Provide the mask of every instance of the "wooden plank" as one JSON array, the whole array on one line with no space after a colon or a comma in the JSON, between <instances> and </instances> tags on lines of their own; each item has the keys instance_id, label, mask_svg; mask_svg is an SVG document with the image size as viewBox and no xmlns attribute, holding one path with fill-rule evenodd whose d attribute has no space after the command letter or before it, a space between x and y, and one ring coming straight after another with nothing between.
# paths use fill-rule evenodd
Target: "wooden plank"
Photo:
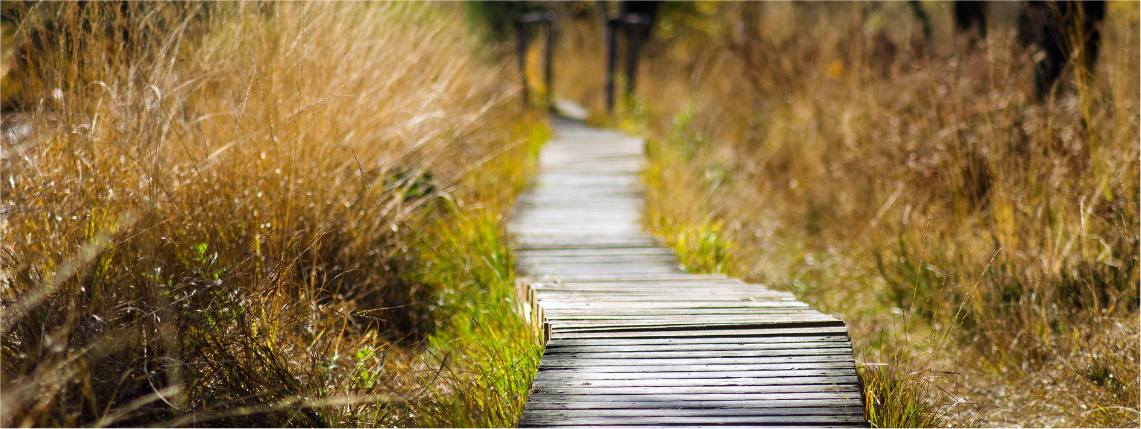
<instances>
[{"instance_id":1,"label":"wooden plank","mask_svg":"<svg viewBox=\"0 0 1141 429\"><path fill-rule=\"evenodd\" d=\"M697 307L682 307L666 308L649 306L641 307L639 302L631 302L631 309L598 309L590 307L553 307L543 306L550 317L568 320L609 320L618 319L627 320L651 318L662 320L691 320L695 318L703 319L716 316L720 321L724 321L765 317L779 317L783 318L787 316L801 316L814 319L823 318L834 320L829 316L822 316L808 308L783 306Z\"/></svg>"},{"instance_id":2,"label":"wooden plank","mask_svg":"<svg viewBox=\"0 0 1141 429\"><path fill-rule=\"evenodd\" d=\"M529 400L526 406L528 410L592 410L615 409L680 409L693 408L710 409L739 408L760 409L826 407L849 407L862 406L862 403L851 398L830 397L826 398L779 399L771 398L742 400L705 400L699 401L683 400L641 400L644 398L629 398L625 401L554 400Z\"/></svg>"},{"instance_id":3,"label":"wooden plank","mask_svg":"<svg viewBox=\"0 0 1141 429\"><path fill-rule=\"evenodd\" d=\"M675 308L686 303L693 303L697 305L744 306L748 305L782 307L803 308L805 304L782 297L769 297L743 293L721 293L719 298L708 298L717 291L705 291L681 293L630 291L615 291L611 293L595 293L565 290L534 289L538 297L550 304L559 303L567 306L582 305L590 305L602 309L630 304L642 303L648 305L658 305L664 308Z\"/></svg>"},{"instance_id":4,"label":"wooden plank","mask_svg":"<svg viewBox=\"0 0 1141 429\"><path fill-rule=\"evenodd\" d=\"M593 386L550 386L534 387L530 395L692 395L704 395L711 394L726 395L733 394L742 395L765 394L808 393L818 393L822 391L859 395L860 389L856 383L849 384L827 384L761 385L727 386L722 385L710 386L625 386L619 387Z\"/></svg>"},{"instance_id":5,"label":"wooden plank","mask_svg":"<svg viewBox=\"0 0 1141 429\"><path fill-rule=\"evenodd\" d=\"M603 330L608 331L647 330L702 329L723 324L729 326L740 324L761 325L780 325L784 326L794 323L789 321L790 318L801 318L805 323L831 320L819 318L815 316L799 316L791 314L751 315L736 316L724 315L719 315L716 323L703 322L701 317L691 317L669 315L657 316L650 315L622 317L616 316L596 318L589 316L582 316L578 317L565 315L553 317L548 314L544 321L552 324L552 329L559 331L575 332Z\"/></svg>"},{"instance_id":6,"label":"wooden plank","mask_svg":"<svg viewBox=\"0 0 1141 429\"><path fill-rule=\"evenodd\" d=\"M705 280L732 280L728 277L721 274L686 274L662 278L623 279L602 279L586 281L563 281L560 283L569 284L582 284L589 283L603 285L611 285L615 283L651 283L670 284L676 282L699 282Z\"/></svg>"},{"instance_id":7,"label":"wooden plank","mask_svg":"<svg viewBox=\"0 0 1141 429\"><path fill-rule=\"evenodd\" d=\"M697 344L686 347L674 346L665 347L657 346L651 348L645 347L604 347L600 346L586 347L582 346L547 348L543 355L565 355L584 356L597 355L605 357L680 357L688 355L698 356L702 354L708 355L714 353L719 356L730 356L734 357L780 355L850 353L852 349L847 343L838 343L809 344L783 348L783 344L763 346L759 346L751 344L741 345L707 344Z\"/></svg>"},{"instance_id":8,"label":"wooden plank","mask_svg":"<svg viewBox=\"0 0 1141 429\"><path fill-rule=\"evenodd\" d=\"M595 358L589 355L575 356L560 354L544 355L540 364L551 367L634 366L643 367L647 370L663 370L668 367L681 366L685 367L698 366L738 366L761 365L779 365L790 366L800 364L823 363L844 363L853 362L853 357L849 354L807 354L801 355L787 354L768 356L742 357L724 357L720 356L694 357L689 356L681 357L613 358L609 357Z\"/></svg>"},{"instance_id":9,"label":"wooden plank","mask_svg":"<svg viewBox=\"0 0 1141 429\"><path fill-rule=\"evenodd\" d=\"M681 427L696 429L754 429L765 425L718 425L715 423L682 425ZM599 425L586 425L569 424L556 426L561 429L597 429ZM791 425L782 425L788 427L867 427L867 425L799 425ZM672 427L667 425L652 425L646 426L632 425L627 427L635 428L642 427ZM533 425L530 427L557 427L555 426L539 426Z\"/></svg>"},{"instance_id":10,"label":"wooden plank","mask_svg":"<svg viewBox=\"0 0 1141 429\"><path fill-rule=\"evenodd\" d=\"M828 385L851 384L858 385L860 379L855 375L844 375L842 376L797 376L763 377L713 378L663 378L623 379L603 379L563 378L550 376L535 380L532 387L537 389L563 386L570 387L583 386L606 387L625 387L634 385L649 387L708 386L740 386L763 385Z\"/></svg>"},{"instance_id":11,"label":"wooden plank","mask_svg":"<svg viewBox=\"0 0 1141 429\"><path fill-rule=\"evenodd\" d=\"M809 367L792 369L788 368L754 368L744 371L730 371L718 369L707 369L687 371L650 372L638 371L629 367L625 367L610 371L598 371L592 368L540 368L534 380L560 380L574 382L587 382L591 380L672 380L695 379L707 380L726 379L794 377L838 377L855 376L855 370L844 366L822 367Z\"/></svg>"},{"instance_id":12,"label":"wooden plank","mask_svg":"<svg viewBox=\"0 0 1141 429\"><path fill-rule=\"evenodd\" d=\"M788 393L774 392L741 394L737 393L711 393L693 394L685 393L671 394L667 393L638 395L614 394L585 394L581 395L567 394L552 394L540 393L528 395L529 401L559 403L581 402L594 403L604 403L608 402L621 404L632 402L685 402L718 401L731 402L762 401L833 400L849 402L855 402L859 396L859 392L849 391L840 391L834 392L818 391L816 392L792 392Z\"/></svg>"},{"instance_id":13,"label":"wooden plank","mask_svg":"<svg viewBox=\"0 0 1141 429\"><path fill-rule=\"evenodd\" d=\"M655 293L660 297L665 298L673 295L692 294L702 292L720 293L759 297L792 298L791 294L767 289L750 285L710 281L706 279L691 279L683 277L672 279L634 279L624 282L612 282L608 284L599 284L600 282L565 280L558 282L547 282L536 280L535 288L543 290L605 294L605 293L630 293L634 292ZM719 300L720 296L707 294L706 298Z\"/></svg>"},{"instance_id":14,"label":"wooden plank","mask_svg":"<svg viewBox=\"0 0 1141 429\"><path fill-rule=\"evenodd\" d=\"M744 300L713 302L694 301L688 304L684 302L676 301L666 303L651 301L652 295L643 300L627 296L627 300L618 302L619 305L597 305L587 300L562 300L540 291L536 294L540 304L548 311L575 314L603 316L634 316L640 314L654 314L660 316L677 316L719 314L732 315L761 315L778 314L809 315L816 317L834 318L816 311L805 305L795 302L773 300L765 301L748 301Z\"/></svg>"},{"instance_id":15,"label":"wooden plank","mask_svg":"<svg viewBox=\"0 0 1141 429\"><path fill-rule=\"evenodd\" d=\"M793 297L790 293L771 290L753 285L732 283L718 279L696 279L688 277L681 277L674 279L635 279L623 282L564 281L557 282L543 281L537 280L533 281L535 288L544 290L572 292L576 291L600 293L645 292L656 292L663 298L673 294L695 293L702 291L712 291L750 296ZM716 299L721 297L707 294L707 298Z\"/></svg>"},{"instance_id":16,"label":"wooden plank","mask_svg":"<svg viewBox=\"0 0 1141 429\"><path fill-rule=\"evenodd\" d=\"M681 274L685 272L675 264L650 261L612 261L605 263L579 263L575 262L563 263L533 263L526 261L517 261L516 265L519 270L528 273L551 273L560 272L564 274L578 275L585 271L593 276L610 273L655 273L664 272Z\"/></svg>"},{"instance_id":17,"label":"wooden plank","mask_svg":"<svg viewBox=\"0 0 1141 429\"><path fill-rule=\"evenodd\" d=\"M720 342L675 342L664 345L640 345L628 343L585 343L585 345L567 345L562 341L556 340L548 344L544 354L589 353L604 353L608 354L617 353L682 353L682 351L725 351L754 351L830 349L834 348L851 349L851 343L846 340L842 341L812 341L790 342L758 342L742 341Z\"/></svg>"},{"instance_id":18,"label":"wooden plank","mask_svg":"<svg viewBox=\"0 0 1141 429\"><path fill-rule=\"evenodd\" d=\"M737 305L775 305L801 307L808 307L806 304L789 297L757 291L721 289L710 287L695 288L691 290L671 290L667 288L647 289L624 288L619 286L610 291L604 291L588 289L576 289L569 286L557 288L530 288L551 299L553 305L588 305L600 308L625 306L625 304L610 301L609 298L635 301L641 298L649 298L641 301L646 305L657 305L672 307L689 301L699 305L705 303L720 305L732 304Z\"/></svg>"},{"instance_id":19,"label":"wooden plank","mask_svg":"<svg viewBox=\"0 0 1141 429\"><path fill-rule=\"evenodd\" d=\"M804 307L803 303L788 298L767 296L754 294L711 291L699 291L680 293L674 293L663 291L628 291L618 290L608 293L568 290L533 289L543 299L551 302L566 303L566 305L592 305L603 308L623 305L627 303L645 303L649 305L657 304L665 307L682 305L688 302L699 304L722 305L748 305L753 302L757 305ZM710 294L718 294L718 298L710 298Z\"/></svg>"},{"instance_id":20,"label":"wooden plank","mask_svg":"<svg viewBox=\"0 0 1141 429\"><path fill-rule=\"evenodd\" d=\"M707 283L710 285L724 285L728 284L741 285L749 285L749 287L757 287L763 290L768 290L763 285L746 283L738 279L732 278L719 274L690 274L674 279L651 279L626 281L610 280L566 282L557 283L553 282L537 282L544 285L575 284L589 286L600 286L609 287L617 285L638 286L668 286L672 285L685 286L696 284Z\"/></svg>"},{"instance_id":21,"label":"wooden plank","mask_svg":"<svg viewBox=\"0 0 1141 429\"><path fill-rule=\"evenodd\" d=\"M839 324L843 322L804 317L801 321L791 322L786 319L800 316L780 315L774 315L770 317L756 316L735 318L731 319L726 316L720 316L717 323L702 322L700 318L682 318L671 316L631 318L614 318L583 320L544 317L544 322L550 324L553 331L561 332L596 332L600 331L617 332L655 330L668 331L694 329L705 329L718 326L734 326L746 324L753 326L796 326L803 323L834 323Z\"/></svg>"},{"instance_id":22,"label":"wooden plank","mask_svg":"<svg viewBox=\"0 0 1141 429\"><path fill-rule=\"evenodd\" d=\"M573 292L577 291L599 293L646 292L656 292L663 298L675 294L682 294L706 291L752 296L793 297L786 292L775 291L752 285L720 282L715 279L695 279L684 277L670 279L633 279L622 282L610 282L606 284L602 282L566 280L556 282L535 280L536 288L545 290ZM718 295L706 295L711 299L719 299Z\"/></svg>"},{"instance_id":23,"label":"wooden plank","mask_svg":"<svg viewBox=\"0 0 1141 429\"><path fill-rule=\"evenodd\" d=\"M675 273L668 272L654 273L611 274L575 273L563 273L557 276L545 275L542 276L531 274L534 277L542 279L555 277L564 281L579 281L583 280L602 281L626 281L647 280L651 281L664 280L684 279L686 275L680 270Z\"/></svg>"},{"instance_id":24,"label":"wooden plank","mask_svg":"<svg viewBox=\"0 0 1141 429\"><path fill-rule=\"evenodd\" d=\"M545 239L541 238L518 238L514 239L516 249L552 250L577 249L610 249L633 248L647 248L656 247L657 243L649 238L641 237L632 237L628 238L616 237L605 239L588 240L570 237Z\"/></svg>"},{"instance_id":25,"label":"wooden plank","mask_svg":"<svg viewBox=\"0 0 1141 429\"><path fill-rule=\"evenodd\" d=\"M753 429L766 425L718 425L714 423L708 423L704 424L681 425L681 427L696 429ZM598 428L598 425L584 425L569 424L557 426L539 426L533 425L530 427L557 427L561 429L577 429ZM786 427L867 427L867 425L813 425L809 424L805 425L791 425L782 425ZM647 427L678 427L680 426L657 425L651 425L647 426L641 425L631 425L626 427L632 428Z\"/></svg>"},{"instance_id":26,"label":"wooden plank","mask_svg":"<svg viewBox=\"0 0 1141 429\"><path fill-rule=\"evenodd\" d=\"M675 256L667 254L657 255L648 255L642 254L628 255L611 254L607 255L575 256L551 256L517 255L516 260L516 265L531 268L540 268L554 266L590 268L594 266L606 266L632 264L658 264L673 267L677 265Z\"/></svg>"},{"instance_id":27,"label":"wooden plank","mask_svg":"<svg viewBox=\"0 0 1141 429\"><path fill-rule=\"evenodd\" d=\"M772 416L789 415L838 415L863 414L863 408L857 405L848 405L832 407L810 406L761 407L753 408L746 408L730 406L708 407L702 407L706 403L697 402L684 406L668 408L659 406L655 407L635 408L609 408L587 409L574 408L564 409L527 409L537 415L558 415L570 417L579 416L604 415L617 416L623 415L630 416L648 415L656 410L671 410L676 412L672 415L701 415L705 414L714 415L768 415Z\"/></svg>"},{"instance_id":28,"label":"wooden plank","mask_svg":"<svg viewBox=\"0 0 1141 429\"><path fill-rule=\"evenodd\" d=\"M529 288L548 301L550 305L574 306L587 306L600 309L628 307L628 303L639 303L645 306L659 306L663 308L675 308L688 302L695 305L736 306L760 306L802 308L809 308L805 303L785 297L754 293L700 288L692 291L648 290L624 290L620 288L607 292L588 290L536 288Z\"/></svg>"},{"instance_id":29,"label":"wooden plank","mask_svg":"<svg viewBox=\"0 0 1141 429\"><path fill-rule=\"evenodd\" d=\"M674 372L718 371L733 372L766 371L764 370L778 371L802 369L843 369L854 368L854 360L839 360L834 362L790 362L722 364L712 363L704 364L670 365L660 364L651 371L647 367L645 372L663 373ZM643 367L647 365L638 365L627 361L625 365L611 365L585 364L574 362L556 364L544 364L551 369L582 369L594 372L628 372L632 371L631 367Z\"/></svg>"},{"instance_id":30,"label":"wooden plank","mask_svg":"<svg viewBox=\"0 0 1141 429\"><path fill-rule=\"evenodd\" d=\"M602 276L613 277L627 276L644 277L651 275L680 275L685 273L675 265L653 264L623 263L625 264L596 264L592 267L576 264L562 264L524 265L518 266L522 271L532 275L555 275L564 279L593 278Z\"/></svg>"},{"instance_id":31,"label":"wooden plank","mask_svg":"<svg viewBox=\"0 0 1141 429\"><path fill-rule=\"evenodd\" d=\"M662 414L679 417L688 416L723 417L734 416L849 416L854 415L862 417L863 408L855 406L835 407L761 408L757 409L739 408L651 408L629 409L606 409L584 410L575 409L565 410L544 410L538 409L528 410L531 417L555 417L570 418L593 417L651 417Z\"/></svg>"},{"instance_id":32,"label":"wooden plank","mask_svg":"<svg viewBox=\"0 0 1141 429\"><path fill-rule=\"evenodd\" d=\"M589 352L577 350L555 351L548 351L543 355L553 357L566 356L571 358L594 359L653 359L676 358L696 358L709 355L713 350L667 351L640 351L630 352L608 351L593 351ZM852 352L851 347L835 347L832 348L778 349L743 350L735 350L731 351L721 350L716 351L716 358L764 358L784 356L851 356Z\"/></svg>"},{"instance_id":33,"label":"wooden plank","mask_svg":"<svg viewBox=\"0 0 1141 429\"><path fill-rule=\"evenodd\" d=\"M705 293L703 299L716 300L722 300L728 298L734 298L740 300L785 299L793 299L790 294L743 285L694 282L682 284L656 283L655 278L648 278L643 282L633 283L639 280L632 280L628 282L616 282L608 286L604 284L591 284L587 282L566 281L556 284L551 283L534 286L538 290L556 292L576 293L586 297L628 293L654 293L656 297L667 298L677 296L688 296Z\"/></svg>"},{"instance_id":34,"label":"wooden plank","mask_svg":"<svg viewBox=\"0 0 1141 429\"><path fill-rule=\"evenodd\" d=\"M578 303L597 305L610 304L614 306L630 303L653 301L664 306L670 305L674 306L688 302L693 302L726 305L739 303L744 304L752 302L763 306L766 302L776 306L803 306L800 302L789 298L768 296L756 294L710 291L699 291L680 293L675 292L635 291L629 291L617 290L607 293L588 291L537 289L531 288L546 301L561 301L571 305ZM717 298L711 298L709 294L717 294Z\"/></svg>"},{"instance_id":35,"label":"wooden plank","mask_svg":"<svg viewBox=\"0 0 1141 429\"><path fill-rule=\"evenodd\" d=\"M695 326L699 328L722 325L766 324L824 322L832 322L836 320L830 316L814 313L796 308L773 308L769 309L755 308L744 311L731 312L723 309L683 309L679 312L670 312L666 310L647 309L642 315L632 312L616 313L604 312L597 314L588 311L548 309L544 308L549 314L549 319L563 324L587 327L602 326L612 326L614 322L619 322L625 327L648 325L655 328L660 325L671 326ZM716 317L717 323L703 322L711 317Z\"/></svg>"},{"instance_id":36,"label":"wooden plank","mask_svg":"<svg viewBox=\"0 0 1141 429\"><path fill-rule=\"evenodd\" d=\"M782 326L742 328L735 329L731 327L724 329L711 328L707 329L696 329L681 331L670 331L638 330L622 331L618 330L608 331L561 332L556 338L566 339L587 338L639 338L730 337L737 338L777 336L847 335L846 328L840 325L821 326L782 327Z\"/></svg>"},{"instance_id":37,"label":"wooden plank","mask_svg":"<svg viewBox=\"0 0 1141 429\"><path fill-rule=\"evenodd\" d=\"M604 257L614 255L646 255L653 256L662 255L674 257L675 253L671 250L658 247L650 247L648 248L612 249L543 249L521 250L517 252L517 255L525 255L529 257L570 257L572 258L581 256L592 257Z\"/></svg>"},{"instance_id":38,"label":"wooden plank","mask_svg":"<svg viewBox=\"0 0 1141 429\"><path fill-rule=\"evenodd\" d=\"M560 427L568 424L577 425L633 426L690 425L697 423L706 423L710 421L710 416L665 416L643 417L620 416L610 417L578 417L572 420L557 416L546 417L538 416L526 416L521 424L540 426ZM806 425L817 426L855 424L863 422L862 416L717 416L716 422L726 424L771 425L781 426L794 425Z\"/></svg>"},{"instance_id":39,"label":"wooden plank","mask_svg":"<svg viewBox=\"0 0 1141 429\"><path fill-rule=\"evenodd\" d=\"M645 286L625 284L620 283L607 290L604 286L591 286L576 282L568 281L561 285L543 286L533 288L546 293L559 294L562 299L577 297L584 299L613 296L617 298L624 295L635 296L653 296L664 302L676 301L681 297L698 297L704 300L715 301L732 300L736 301L795 300L792 296L761 289L740 287L729 285L657 285ZM601 303L606 301L595 301Z\"/></svg>"},{"instance_id":40,"label":"wooden plank","mask_svg":"<svg viewBox=\"0 0 1141 429\"><path fill-rule=\"evenodd\" d=\"M533 273L527 273L527 277L531 278L533 283L540 283L533 287L538 290L576 294L580 294L587 297L615 294L652 294L658 298L667 299L671 297L704 294L703 299L721 300L731 297L743 300L782 299L796 299L791 294L748 285L694 281L686 283L671 283L685 278L656 279L652 278L638 279L607 284L594 284L596 280L554 279L538 279Z\"/></svg>"},{"instance_id":41,"label":"wooden plank","mask_svg":"<svg viewBox=\"0 0 1141 429\"><path fill-rule=\"evenodd\" d=\"M549 294L545 291L539 289L538 294L548 299L543 303L545 308L552 310L558 309L573 310L591 310L601 312L611 312L626 309L651 310L655 309L666 311L689 309L736 309L740 310L753 309L760 311L783 309L808 309L808 305L797 301L789 301L777 299L766 299L758 300L743 298L720 300L708 300L704 299L692 300L638 300L642 295L619 295L615 298L625 298L627 301L593 301L586 299L579 299L569 294ZM646 293L647 297L661 296Z\"/></svg>"},{"instance_id":42,"label":"wooden plank","mask_svg":"<svg viewBox=\"0 0 1141 429\"><path fill-rule=\"evenodd\" d=\"M796 347L802 343L825 343L840 342L850 345L850 339L845 335L824 335L820 336L773 336L751 337L685 337L645 338L610 338L600 339L594 338L580 339L564 338L554 339L546 344L548 350L560 347L589 347L606 348L651 347L679 347L708 345L713 348L725 345L731 346L780 347Z\"/></svg>"},{"instance_id":43,"label":"wooden plank","mask_svg":"<svg viewBox=\"0 0 1141 429\"><path fill-rule=\"evenodd\" d=\"M730 329L747 327L756 328L793 328L803 326L843 326L843 322L829 317L806 318L790 321L791 315L783 319L779 318L766 319L758 317L754 320L723 322L719 321L706 323L696 322L689 323L679 322L656 322L640 323L633 321L616 324L602 322L598 323L580 322L581 323L550 321L552 329L568 333L607 332L647 332L658 331L671 334L689 330L703 330L720 327Z\"/></svg>"}]
</instances>

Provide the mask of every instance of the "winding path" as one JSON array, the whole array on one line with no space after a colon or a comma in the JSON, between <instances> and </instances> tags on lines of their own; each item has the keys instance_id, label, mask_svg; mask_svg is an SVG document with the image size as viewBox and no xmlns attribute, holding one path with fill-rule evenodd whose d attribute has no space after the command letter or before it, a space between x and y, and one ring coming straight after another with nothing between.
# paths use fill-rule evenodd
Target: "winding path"
<instances>
[{"instance_id":1,"label":"winding path","mask_svg":"<svg viewBox=\"0 0 1141 429\"><path fill-rule=\"evenodd\" d=\"M520 198L510 228L517 244L517 266L528 284L533 314L545 330L546 347L520 426L708 426L806 425L811 426L867 426L850 343L843 321L815 311L788 294L723 276L688 274L679 268L674 253L660 246L640 229L641 194L637 176L643 161L643 140L561 119L553 122L555 136L540 155L540 171L528 192Z\"/></svg>"}]
</instances>

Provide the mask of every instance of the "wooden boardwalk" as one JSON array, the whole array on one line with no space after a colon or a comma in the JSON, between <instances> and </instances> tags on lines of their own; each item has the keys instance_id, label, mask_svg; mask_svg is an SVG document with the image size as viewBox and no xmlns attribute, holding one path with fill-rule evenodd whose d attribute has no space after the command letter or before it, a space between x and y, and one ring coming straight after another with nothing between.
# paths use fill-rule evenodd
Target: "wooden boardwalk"
<instances>
[{"instance_id":1,"label":"wooden boardwalk","mask_svg":"<svg viewBox=\"0 0 1141 429\"><path fill-rule=\"evenodd\" d=\"M660 247L640 227L641 196L637 176L643 161L643 140L559 119L553 124L555 136L540 155L540 170L529 192L520 197L510 228L517 243L517 266L528 284L533 313L546 332L546 347L520 426L755 426L759 425L864 426L863 404L850 345L843 322L796 301L792 295L719 275L693 275L680 270L673 252Z\"/></svg>"}]
</instances>

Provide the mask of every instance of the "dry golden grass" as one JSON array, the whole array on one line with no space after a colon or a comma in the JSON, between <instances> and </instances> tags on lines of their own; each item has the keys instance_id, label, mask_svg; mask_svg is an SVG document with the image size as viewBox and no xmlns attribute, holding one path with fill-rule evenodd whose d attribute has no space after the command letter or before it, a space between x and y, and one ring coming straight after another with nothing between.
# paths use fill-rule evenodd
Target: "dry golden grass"
<instances>
[{"instance_id":1,"label":"dry golden grass","mask_svg":"<svg viewBox=\"0 0 1141 429\"><path fill-rule=\"evenodd\" d=\"M23 114L6 117L2 165L2 388L0 424L10 426L226 425L230 426L375 425L415 421L407 412L448 404L455 392L429 392L429 387L475 379L469 374L449 374L436 357L468 354L467 343L439 344L435 336L466 338L453 319L490 291L512 291L509 265L494 266L496 277L462 270L446 273L460 280L444 291L437 271L425 270L434 254L463 245L464 225L496 236L502 198L518 186L537 141L536 120L524 125L509 82L501 78L507 64L484 50L454 7L404 3L88 3L24 4L14 36L24 49L18 62L4 61L19 77L20 93L3 97L23 104ZM512 335L511 341L485 341L488 358L469 357L469 366L492 369L485 384L528 373L504 374L504 365L535 360L534 345L512 307L493 303L483 318L497 323L478 334ZM462 419L510 425L526 391L508 382L497 410L450 407ZM472 249L467 258L510 260L502 246ZM451 220L460 232L429 226Z\"/></svg>"},{"instance_id":2,"label":"dry golden grass","mask_svg":"<svg viewBox=\"0 0 1141 429\"><path fill-rule=\"evenodd\" d=\"M768 3L696 4L689 12L665 11L639 80L638 97L624 105L623 117L651 136L647 225L677 248L686 264L697 269L723 271L792 291L819 308L845 317L862 363L887 363L862 369L869 395L869 416L876 425L988 425L1137 426L1139 405L1138 230L1139 159L1138 4L1114 3L1104 24L1102 54L1093 75L1068 73L1056 98L1040 105L1032 99L1032 55L1015 42L1011 5L997 5L990 38L974 49L950 31L949 5L926 4L937 30L929 49L905 3L792 4ZM602 56L583 41L565 53L581 70L601 70ZM597 110L601 76L581 94Z\"/></svg>"}]
</instances>

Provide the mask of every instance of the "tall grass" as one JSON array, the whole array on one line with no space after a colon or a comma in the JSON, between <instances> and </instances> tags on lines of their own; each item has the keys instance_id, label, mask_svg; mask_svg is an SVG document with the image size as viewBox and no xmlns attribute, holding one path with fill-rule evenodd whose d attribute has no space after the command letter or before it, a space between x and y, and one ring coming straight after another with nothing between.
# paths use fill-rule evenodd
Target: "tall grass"
<instances>
[{"instance_id":1,"label":"tall grass","mask_svg":"<svg viewBox=\"0 0 1141 429\"><path fill-rule=\"evenodd\" d=\"M18 78L20 94L6 94L24 113L6 117L7 128L27 127L27 134L5 133L2 165L2 388L0 422L5 426L70 426L177 425L280 426L375 425L409 420L396 412L434 404L424 373L438 374L455 387L468 378L509 384L526 372L505 374L500 361L483 359L488 376L448 375L452 368L424 353L507 353L527 369L521 317L502 303L511 289L502 246L470 247L499 236L494 217L506 204L490 196L510 194L535 143L536 120L522 126L512 87L500 78L506 65L481 47L454 7L405 3L87 3L34 3L5 13L17 15L15 40L23 49L4 67ZM467 258L500 258L493 279L478 273L455 285L440 276L457 268L428 268L428 263L459 263L428 252L462 252ZM505 405L495 410L465 409L467 421L509 422L518 409ZM479 333L461 332L469 297L494 309L481 313ZM437 342L492 335L479 349ZM449 222L485 235L470 238L450 229ZM511 398L526 391L513 384L498 395ZM500 291L484 298L478 288ZM468 213L484 206L482 218Z\"/></svg>"},{"instance_id":2,"label":"tall grass","mask_svg":"<svg viewBox=\"0 0 1141 429\"><path fill-rule=\"evenodd\" d=\"M1136 3L1113 3L1104 26L1101 61L1089 74L1070 72L1055 98L1038 104L1032 94L1033 54L1016 43L1011 9L995 4L991 37L977 47L951 32L949 6L926 4L937 28L929 46L905 4L825 4L745 3L714 5L663 21L639 82L642 88L623 114L641 124L651 138L647 225L686 254L695 236L719 237L691 265L709 267L708 258L726 262L718 269L792 291L823 310L840 314L848 321L860 361L873 364L863 371L869 396L885 406L868 412L875 425L1021 425L1136 426L1138 421L1138 191L1138 16ZM596 52L570 52L585 66L601 71Z\"/></svg>"}]
</instances>

